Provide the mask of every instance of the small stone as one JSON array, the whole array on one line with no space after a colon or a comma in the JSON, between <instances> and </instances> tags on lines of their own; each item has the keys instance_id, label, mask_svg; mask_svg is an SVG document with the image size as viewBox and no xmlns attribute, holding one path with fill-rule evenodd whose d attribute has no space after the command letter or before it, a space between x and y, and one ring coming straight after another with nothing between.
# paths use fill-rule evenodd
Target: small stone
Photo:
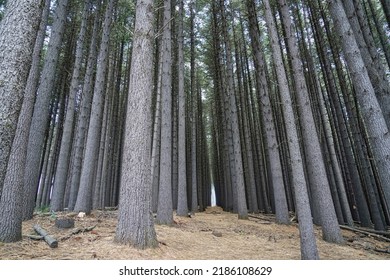
<instances>
[{"instance_id":1,"label":"small stone","mask_svg":"<svg viewBox=\"0 0 390 280\"><path fill-rule=\"evenodd\" d=\"M84 218L86 215L86 213L84 212L79 212L78 217L79 218Z\"/></svg>"},{"instance_id":2,"label":"small stone","mask_svg":"<svg viewBox=\"0 0 390 280\"><path fill-rule=\"evenodd\" d=\"M213 231L212 234L217 237L222 237L222 233L217 231Z\"/></svg>"}]
</instances>

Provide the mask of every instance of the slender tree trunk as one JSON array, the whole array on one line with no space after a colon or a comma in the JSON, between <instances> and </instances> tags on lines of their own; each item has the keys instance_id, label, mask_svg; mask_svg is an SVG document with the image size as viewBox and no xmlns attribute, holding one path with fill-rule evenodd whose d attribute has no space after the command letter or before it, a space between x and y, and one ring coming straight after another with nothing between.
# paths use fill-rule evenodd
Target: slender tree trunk
<instances>
[{"instance_id":1,"label":"slender tree trunk","mask_svg":"<svg viewBox=\"0 0 390 280\"><path fill-rule=\"evenodd\" d=\"M223 34L225 42L226 59L227 73L227 95L229 105L228 108L231 119L231 125L233 141L233 151L234 164L235 168L232 176L234 185L233 186L233 190L235 190L237 195L237 207L238 217L241 219L247 219L248 212L245 193L245 184L244 179L242 158L241 147L241 142L239 130L238 118L236 100L234 89L233 78L233 69L231 49L230 44L230 40L228 35L228 31L226 13L225 4L221 0L221 6L222 26Z\"/></svg>"},{"instance_id":2,"label":"slender tree trunk","mask_svg":"<svg viewBox=\"0 0 390 280\"><path fill-rule=\"evenodd\" d=\"M24 202L25 206L23 210L23 219L27 220L32 218L35 205L35 197L39 184L40 175L39 173L40 161L43 147L45 132L48 122L47 114L51 99L55 81L56 70L59 58L65 26L68 7L68 0L59 1L54 14L54 20L49 44L45 58L45 61L41 76L40 84L38 88L37 98L35 104L30 130L24 179Z\"/></svg>"},{"instance_id":3,"label":"slender tree trunk","mask_svg":"<svg viewBox=\"0 0 390 280\"><path fill-rule=\"evenodd\" d=\"M61 211L63 208L64 197L68 172L70 160L70 156L74 124L75 107L75 103L78 92L80 81L80 73L82 65L83 52L84 48L84 40L87 28L87 19L90 6L90 0L86 0L84 3L84 7L82 15L82 20L79 35L78 35L73 73L67 106L60 151L53 189L53 193L51 203L51 211Z\"/></svg>"},{"instance_id":4,"label":"slender tree trunk","mask_svg":"<svg viewBox=\"0 0 390 280\"><path fill-rule=\"evenodd\" d=\"M83 165L81 170L80 185L74 210L77 211L82 211L86 213L90 213L92 206L92 197L94 173L96 169L97 154L96 151L98 150L101 131L103 109L104 107L106 75L108 64L109 41L114 7L116 0L110 0L107 5L103 27L103 33L97 63L97 69L95 85L91 111L91 116L88 129L88 133L85 146L85 153Z\"/></svg>"},{"instance_id":5,"label":"slender tree trunk","mask_svg":"<svg viewBox=\"0 0 390 280\"><path fill-rule=\"evenodd\" d=\"M265 17L270 37L272 50L277 76L281 98L283 105L283 113L285 118L285 122L290 155L290 162L292 171L293 179L292 181L294 190L299 225L301 245L301 259L319 259L315 236L313 226L308 194L304 171L303 163L299 145L297 131L294 114L291 101L291 96L288 87L287 78L283 63L280 47L278 43L277 32L271 8L268 0L263 0L265 7Z\"/></svg>"},{"instance_id":6,"label":"slender tree trunk","mask_svg":"<svg viewBox=\"0 0 390 280\"><path fill-rule=\"evenodd\" d=\"M386 73L381 65L381 61L378 58L378 51L373 42L371 37L365 29L367 23L362 16L362 11L358 9L361 5L354 5L353 0L343 0L343 5L352 30L360 51L361 57L362 58L375 93L381 107L387 125L390 126L390 88L388 79L386 77Z\"/></svg>"},{"instance_id":7,"label":"slender tree trunk","mask_svg":"<svg viewBox=\"0 0 390 280\"><path fill-rule=\"evenodd\" d=\"M179 14L178 45L178 118L179 122L178 127L178 198L177 215L182 216L186 216L188 213L187 189L186 150L186 128L185 105L186 102L184 84L184 55L183 51L184 41L183 25L184 15L184 0L179 0Z\"/></svg>"},{"instance_id":8,"label":"slender tree trunk","mask_svg":"<svg viewBox=\"0 0 390 280\"><path fill-rule=\"evenodd\" d=\"M198 212L198 201L197 192L198 188L196 163L197 161L197 148L196 141L197 131L196 127L197 123L197 112L196 83L196 79L195 75L196 71L195 56L195 27L194 23L195 17L195 5L194 0L191 0L190 5L190 49L191 47L190 54L191 52L190 65L191 69L190 72L190 76L191 108L191 146L191 211L194 215L194 213Z\"/></svg>"},{"instance_id":9,"label":"slender tree trunk","mask_svg":"<svg viewBox=\"0 0 390 280\"><path fill-rule=\"evenodd\" d=\"M359 51L355 38L341 2L338 0L328 0L331 15L334 21L336 31L340 37L347 63L351 76L352 81L355 87L356 97L360 106L366 127L368 133L371 139L372 150L377 166L385 198L388 208L390 208L390 172L387 171L390 170L390 134L388 128L378 101L375 95L375 92L370 80L364 63Z\"/></svg>"},{"instance_id":10,"label":"slender tree trunk","mask_svg":"<svg viewBox=\"0 0 390 280\"><path fill-rule=\"evenodd\" d=\"M172 61L171 38L171 5L170 0L164 0L164 17L163 24L164 28L161 49L162 53L161 57L162 57L161 101L162 102L161 107L161 146L160 169L159 192L158 201L157 218L156 222L160 224L165 224L169 225L173 223L172 183Z\"/></svg>"},{"instance_id":11,"label":"slender tree trunk","mask_svg":"<svg viewBox=\"0 0 390 280\"><path fill-rule=\"evenodd\" d=\"M318 207L320 217L324 240L333 243L342 243L343 241L330 191L328 179L318 135L315 124L310 102L307 86L305 81L300 57L296 39L293 33L292 24L288 6L285 0L278 0L281 7L282 18L287 34L287 41L291 55L291 59L293 71L294 82L298 103L298 110L301 122L301 129L303 137L304 147L306 151L307 169L308 177L313 193L314 202Z\"/></svg>"},{"instance_id":12,"label":"slender tree trunk","mask_svg":"<svg viewBox=\"0 0 390 280\"><path fill-rule=\"evenodd\" d=\"M278 222L284 224L289 224L289 217L285 189L284 185L282 168L280 160L279 148L279 144L277 141L275 129L275 121L273 115L273 111L269 95L267 78L265 71L266 66L263 53L261 49L260 33L258 25L254 2L247 0L246 3L248 11L250 32L251 38L251 43L254 55L254 59L256 70L256 82L260 96L259 97L263 106L262 111L263 122L266 127L267 146L269 155L271 174L271 179L274 193L276 217Z\"/></svg>"},{"instance_id":13,"label":"slender tree trunk","mask_svg":"<svg viewBox=\"0 0 390 280\"><path fill-rule=\"evenodd\" d=\"M95 66L97 59L97 47L100 12L100 6L98 3L97 11L95 15L91 40L89 48L88 59L82 92L81 101L79 109L78 119L75 134L74 132L75 138L73 148L74 158L71 164L70 177L70 191L68 205L68 210L73 210L76 202L80 183L80 178L84 154L85 140L87 133L87 129L91 110L91 106L93 95L93 81Z\"/></svg>"}]
</instances>

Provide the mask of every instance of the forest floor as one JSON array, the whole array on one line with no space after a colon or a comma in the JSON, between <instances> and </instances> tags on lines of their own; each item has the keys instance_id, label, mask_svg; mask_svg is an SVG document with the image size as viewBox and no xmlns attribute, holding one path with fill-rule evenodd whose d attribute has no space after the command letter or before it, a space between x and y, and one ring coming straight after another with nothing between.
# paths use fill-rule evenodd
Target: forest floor
<instances>
[{"instance_id":1,"label":"forest floor","mask_svg":"<svg viewBox=\"0 0 390 280\"><path fill-rule=\"evenodd\" d=\"M55 226L54 217L47 214L36 214L32 220L23 223L23 238L20 242L4 244L0 242L0 260L29 260L33 259L56 260L85 260L92 259L121 260L125 259L158 260L170 259L175 260L269 260L300 260L300 244L298 226L295 222L288 226L276 224L272 215L257 214L257 218L251 217L247 220L238 220L235 214L224 212L218 207L210 207L205 212L197 213L190 218L174 216L174 226L164 226L156 225L156 230L159 243L159 247L154 249L138 250L128 246L120 245L114 242L117 219L117 211L94 211L90 215L80 218L73 214L75 219L75 229L60 229ZM390 260L390 243L368 235L345 230L341 230L346 242L342 245L331 244L322 240L320 227L315 227L319 252L321 260ZM51 249L44 241L31 240L27 235L34 234L33 227L36 223L58 240L58 248ZM58 216L69 216L69 213L57 213ZM74 234L76 228L84 231Z\"/></svg>"}]
</instances>

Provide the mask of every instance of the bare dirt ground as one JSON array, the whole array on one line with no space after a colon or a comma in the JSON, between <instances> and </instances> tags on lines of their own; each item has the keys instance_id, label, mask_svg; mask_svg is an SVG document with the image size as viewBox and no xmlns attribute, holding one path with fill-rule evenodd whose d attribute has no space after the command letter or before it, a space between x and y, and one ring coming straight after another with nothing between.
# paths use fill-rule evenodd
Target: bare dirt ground
<instances>
[{"instance_id":1,"label":"bare dirt ground","mask_svg":"<svg viewBox=\"0 0 390 280\"><path fill-rule=\"evenodd\" d=\"M224 212L219 207L212 207L201 213L198 213L190 218L174 216L175 226L164 226L156 225L156 230L159 242L159 247L154 249L138 250L128 246L118 245L114 241L117 219L117 211L94 211L91 215L81 218L75 217L75 229L60 229L55 226L54 217L46 214L36 214L34 219L23 223L23 241L8 244L0 243L0 260L29 260L33 259L56 260L85 260L92 259L121 260L125 259L160 260L168 259L173 260L246 260L251 259L260 260L295 260L300 259L299 237L298 225L294 223L288 226L276 224L272 215L257 215L258 219L238 220L235 214ZM321 237L321 228L315 228L320 258L324 260L390 260L390 243L364 234L343 230L343 235L346 241L344 245L337 245L324 242ZM58 240L58 248L51 249L44 241L31 240L27 235L35 234L33 228L34 224L38 224ZM71 233L76 229L89 230L75 234ZM59 216L70 215L66 213L56 213Z\"/></svg>"}]
</instances>

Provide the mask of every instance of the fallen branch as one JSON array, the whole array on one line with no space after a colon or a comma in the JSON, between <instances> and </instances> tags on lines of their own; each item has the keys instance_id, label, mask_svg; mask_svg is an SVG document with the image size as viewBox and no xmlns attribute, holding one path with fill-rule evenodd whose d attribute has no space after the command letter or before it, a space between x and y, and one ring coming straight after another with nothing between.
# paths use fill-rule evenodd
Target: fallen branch
<instances>
[{"instance_id":1,"label":"fallen branch","mask_svg":"<svg viewBox=\"0 0 390 280\"><path fill-rule=\"evenodd\" d=\"M376 234L386 236L390 236L390 232L388 231L381 231L365 228L363 229L361 229L367 232Z\"/></svg>"},{"instance_id":2,"label":"fallen branch","mask_svg":"<svg viewBox=\"0 0 390 280\"><path fill-rule=\"evenodd\" d=\"M390 249L383 249L375 247L373 250L377 252L390 254Z\"/></svg>"},{"instance_id":3,"label":"fallen branch","mask_svg":"<svg viewBox=\"0 0 390 280\"><path fill-rule=\"evenodd\" d=\"M347 226L341 225L340 224L340 228L356 232L365 234L369 236L372 236L385 241L388 242L390 242L390 239L383 236L383 233L390 234L387 232L377 231L371 230L367 230L359 229Z\"/></svg>"},{"instance_id":4,"label":"fallen branch","mask_svg":"<svg viewBox=\"0 0 390 280\"><path fill-rule=\"evenodd\" d=\"M54 248L58 247L58 242L55 238L51 236L43 229L38 225L34 225L34 230L43 237L45 241L50 247L50 248Z\"/></svg>"},{"instance_id":5,"label":"fallen branch","mask_svg":"<svg viewBox=\"0 0 390 280\"><path fill-rule=\"evenodd\" d=\"M39 240L37 241L42 240L45 238L43 236L39 235L26 235L24 236L33 240Z\"/></svg>"},{"instance_id":6,"label":"fallen branch","mask_svg":"<svg viewBox=\"0 0 390 280\"><path fill-rule=\"evenodd\" d=\"M60 241L63 241L68 239L74 235L81 233L92 231L96 226L96 225L93 226L85 228L77 228L73 230L72 231L69 235L66 236L61 238Z\"/></svg>"},{"instance_id":7,"label":"fallen branch","mask_svg":"<svg viewBox=\"0 0 390 280\"><path fill-rule=\"evenodd\" d=\"M264 220L269 222L273 222L276 220L272 217L270 218L268 217L262 217L249 214L248 213L248 217L257 219Z\"/></svg>"}]
</instances>

